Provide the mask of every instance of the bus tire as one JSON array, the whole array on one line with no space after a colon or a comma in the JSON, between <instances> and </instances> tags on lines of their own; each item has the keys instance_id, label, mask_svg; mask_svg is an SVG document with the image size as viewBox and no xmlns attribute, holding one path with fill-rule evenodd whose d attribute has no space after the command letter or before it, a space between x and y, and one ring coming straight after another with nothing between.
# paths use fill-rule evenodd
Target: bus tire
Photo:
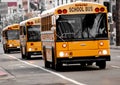
<instances>
[{"instance_id":1,"label":"bus tire","mask_svg":"<svg viewBox=\"0 0 120 85\"><path fill-rule=\"evenodd\" d=\"M62 66L62 63L59 62L58 64L57 59L55 63L55 61L54 48L52 46L52 69L55 69L56 71L60 71Z\"/></svg>"},{"instance_id":2,"label":"bus tire","mask_svg":"<svg viewBox=\"0 0 120 85\"><path fill-rule=\"evenodd\" d=\"M26 59L31 59L31 55L27 52L26 53Z\"/></svg>"},{"instance_id":3,"label":"bus tire","mask_svg":"<svg viewBox=\"0 0 120 85\"><path fill-rule=\"evenodd\" d=\"M25 59L31 59L31 55L27 52L27 46L24 47L25 55Z\"/></svg>"},{"instance_id":4,"label":"bus tire","mask_svg":"<svg viewBox=\"0 0 120 85\"><path fill-rule=\"evenodd\" d=\"M45 66L46 68L50 68L50 62L49 62L45 60Z\"/></svg>"},{"instance_id":5,"label":"bus tire","mask_svg":"<svg viewBox=\"0 0 120 85\"><path fill-rule=\"evenodd\" d=\"M55 57L54 52L54 48L52 46L51 50L52 48L52 69L56 69L57 61L55 65Z\"/></svg>"},{"instance_id":6,"label":"bus tire","mask_svg":"<svg viewBox=\"0 0 120 85\"><path fill-rule=\"evenodd\" d=\"M25 59L26 57L23 51L24 48L24 50L26 49L21 46L21 55L22 59Z\"/></svg>"},{"instance_id":7,"label":"bus tire","mask_svg":"<svg viewBox=\"0 0 120 85\"><path fill-rule=\"evenodd\" d=\"M96 62L96 65L99 66L100 69L105 69L106 67L106 61L100 61Z\"/></svg>"},{"instance_id":8,"label":"bus tire","mask_svg":"<svg viewBox=\"0 0 120 85\"><path fill-rule=\"evenodd\" d=\"M62 69L62 63L57 63L55 66L55 70L57 71L61 71Z\"/></svg>"},{"instance_id":9,"label":"bus tire","mask_svg":"<svg viewBox=\"0 0 120 85\"><path fill-rule=\"evenodd\" d=\"M4 53L8 53L7 52L4 44L3 47Z\"/></svg>"},{"instance_id":10,"label":"bus tire","mask_svg":"<svg viewBox=\"0 0 120 85\"><path fill-rule=\"evenodd\" d=\"M3 46L4 52L5 53L9 53L11 52L7 49L7 45L5 45Z\"/></svg>"},{"instance_id":11,"label":"bus tire","mask_svg":"<svg viewBox=\"0 0 120 85\"><path fill-rule=\"evenodd\" d=\"M47 60L46 57L46 53L45 46L43 46L43 52L44 64L46 68L50 68L50 64Z\"/></svg>"},{"instance_id":12,"label":"bus tire","mask_svg":"<svg viewBox=\"0 0 120 85\"><path fill-rule=\"evenodd\" d=\"M8 48L7 53L10 53L10 50Z\"/></svg>"}]
</instances>

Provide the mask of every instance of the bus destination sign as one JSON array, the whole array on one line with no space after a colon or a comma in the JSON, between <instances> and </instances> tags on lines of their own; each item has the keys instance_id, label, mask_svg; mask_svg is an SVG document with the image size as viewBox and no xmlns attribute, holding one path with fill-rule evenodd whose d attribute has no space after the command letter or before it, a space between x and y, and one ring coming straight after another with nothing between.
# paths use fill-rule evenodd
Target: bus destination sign
<instances>
[{"instance_id":1,"label":"bus destination sign","mask_svg":"<svg viewBox=\"0 0 120 85\"><path fill-rule=\"evenodd\" d=\"M75 4L75 6L71 7L69 7L69 12L89 12L93 11L93 6L88 6L88 4Z\"/></svg>"}]
</instances>

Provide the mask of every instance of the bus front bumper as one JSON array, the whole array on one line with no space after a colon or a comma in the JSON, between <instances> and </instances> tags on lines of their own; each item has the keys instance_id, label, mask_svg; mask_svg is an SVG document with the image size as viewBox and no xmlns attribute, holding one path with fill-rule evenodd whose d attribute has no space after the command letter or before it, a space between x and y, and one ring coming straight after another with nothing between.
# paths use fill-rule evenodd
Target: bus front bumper
<instances>
[{"instance_id":1,"label":"bus front bumper","mask_svg":"<svg viewBox=\"0 0 120 85\"><path fill-rule=\"evenodd\" d=\"M38 51L34 52L27 52L31 55L42 55L42 52L41 51Z\"/></svg>"},{"instance_id":2,"label":"bus front bumper","mask_svg":"<svg viewBox=\"0 0 120 85\"><path fill-rule=\"evenodd\" d=\"M11 51L20 51L20 47L8 47L8 50Z\"/></svg>"},{"instance_id":3,"label":"bus front bumper","mask_svg":"<svg viewBox=\"0 0 120 85\"><path fill-rule=\"evenodd\" d=\"M78 57L64 58L57 58L57 63L62 63L69 64L76 63L87 62L91 62L104 61L110 61L111 59L110 60L110 55L106 56L102 56L96 57L93 56L89 57Z\"/></svg>"}]
</instances>

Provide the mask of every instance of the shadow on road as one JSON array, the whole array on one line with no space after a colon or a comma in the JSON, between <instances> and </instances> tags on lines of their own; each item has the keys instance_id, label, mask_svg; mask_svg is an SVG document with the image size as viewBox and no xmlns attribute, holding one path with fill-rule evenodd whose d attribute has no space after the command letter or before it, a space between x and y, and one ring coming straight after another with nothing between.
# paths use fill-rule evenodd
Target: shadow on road
<instances>
[{"instance_id":1,"label":"shadow on road","mask_svg":"<svg viewBox=\"0 0 120 85\"><path fill-rule=\"evenodd\" d=\"M99 67L95 66L96 65L86 66L84 67L80 65L68 65L66 66L62 66L58 71L57 69L57 72L69 72L73 71L71 72L78 71L95 71L100 70ZM55 69L50 68L46 68L50 70L56 71Z\"/></svg>"}]
</instances>

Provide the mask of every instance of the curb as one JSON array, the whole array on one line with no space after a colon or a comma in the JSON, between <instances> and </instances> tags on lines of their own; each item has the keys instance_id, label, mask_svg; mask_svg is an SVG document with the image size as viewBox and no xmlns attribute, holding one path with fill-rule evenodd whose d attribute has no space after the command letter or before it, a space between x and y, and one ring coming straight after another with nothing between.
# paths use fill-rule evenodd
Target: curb
<instances>
[{"instance_id":1,"label":"curb","mask_svg":"<svg viewBox=\"0 0 120 85\"><path fill-rule=\"evenodd\" d=\"M115 49L120 50L120 46L111 45L110 48L111 49Z\"/></svg>"}]
</instances>

